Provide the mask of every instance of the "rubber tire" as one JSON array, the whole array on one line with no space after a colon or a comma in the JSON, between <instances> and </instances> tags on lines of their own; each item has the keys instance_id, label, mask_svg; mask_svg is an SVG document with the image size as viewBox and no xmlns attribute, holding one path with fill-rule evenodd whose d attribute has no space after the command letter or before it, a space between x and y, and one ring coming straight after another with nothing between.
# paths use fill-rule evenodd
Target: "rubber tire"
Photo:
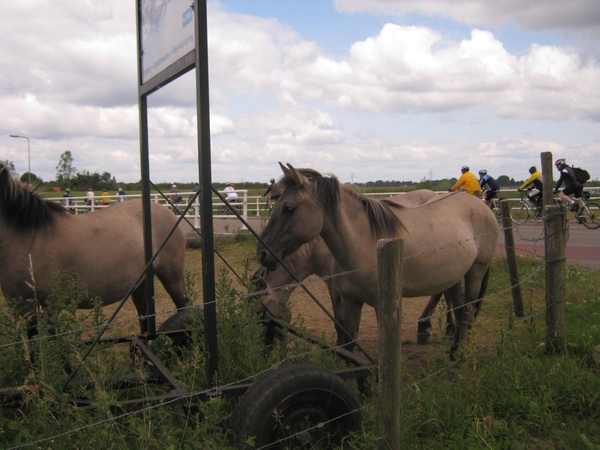
<instances>
[{"instance_id":1,"label":"rubber tire","mask_svg":"<svg viewBox=\"0 0 600 450\"><path fill-rule=\"evenodd\" d=\"M171 316L158 328L157 332L160 333L172 332L178 330L190 330L194 321L203 320L204 314L202 308L188 308L183 310L182 310ZM191 343L189 331L186 332L170 334L169 337L172 341L175 347L188 347Z\"/></svg>"},{"instance_id":2,"label":"rubber tire","mask_svg":"<svg viewBox=\"0 0 600 450\"><path fill-rule=\"evenodd\" d=\"M269 448L331 448L339 444L348 433L359 429L361 421L361 405L359 397L342 378L332 372L321 367L307 364L293 364L281 367L267 375L251 386L241 399L232 418L232 428L235 440L234 445L238 448L261 448L265 446ZM284 439L309 428L313 428L305 433L301 433L292 438ZM249 437L254 437L253 446L246 444Z\"/></svg>"},{"instance_id":3,"label":"rubber tire","mask_svg":"<svg viewBox=\"0 0 600 450\"><path fill-rule=\"evenodd\" d=\"M587 205L589 209L594 216L591 220L586 209L585 209L582 217L586 220L583 223L584 226L589 229L596 229L600 227L600 206L595 203L588 203Z\"/></svg>"},{"instance_id":4,"label":"rubber tire","mask_svg":"<svg viewBox=\"0 0 600 450\"><path fill-rule=\"evenodd\" d=\"M514 202L509 204L509 208L511 220L516 224L519 225L523 224L527 222L531 214L531 210L530 210L529 206L522 202L518 203ZM519 206L518 211L517 209L516 214L513 209L515 206Z\"/></svg>"}]
</instances>

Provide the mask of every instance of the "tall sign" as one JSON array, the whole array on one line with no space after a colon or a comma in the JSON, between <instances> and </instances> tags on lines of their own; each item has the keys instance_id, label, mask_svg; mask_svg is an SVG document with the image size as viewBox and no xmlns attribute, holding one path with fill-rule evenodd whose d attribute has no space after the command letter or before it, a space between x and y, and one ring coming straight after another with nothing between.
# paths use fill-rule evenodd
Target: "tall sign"
<instances>
[{"instance_id":1,"label":"tall sign","mask_svg":"<svg viewBox=\"0 0 600 450\"><path fill-rule=\"evenodd\" d=\"M145 83L188 53L194 50L195 45L194 15L191 0L141 0L141 18L140 35L141 57L141 82Z\"/></svg>"}]
</instances>

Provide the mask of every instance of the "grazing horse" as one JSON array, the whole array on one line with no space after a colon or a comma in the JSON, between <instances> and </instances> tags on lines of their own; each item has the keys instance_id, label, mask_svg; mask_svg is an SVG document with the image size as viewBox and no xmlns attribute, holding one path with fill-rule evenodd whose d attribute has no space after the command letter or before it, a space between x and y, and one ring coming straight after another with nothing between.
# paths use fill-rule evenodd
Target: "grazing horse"
<instances>
[{"instance_id":1,"label":"grazing horse","mask_svg":"<svg viewBox=\"0 0 600 450\"><path fill-rule=\"evenodd\" d=\"M45 200L37 194L26 189L12 179L6 166L0 163L0 260L0 286L5 299L22 298L26 303L25 313L34 326L37 320L34 298L43 306L51 291L51 282L54 274L61 271L69 275L77 273L87 288L87 298L78 305L81 309L93 308L93 298L100 297L105 305L121 301L143 272L146 265L144 256L142 202L137 200L121 203L93 214L71 215L64 206ZM184 286L185 237L180 229L176 229L153 263L154 272L178 308L183 308L187 303ZM171 231L176 219L168 209L156 203L151 203L153 249L157 249ZM146 279L131 294L139 316L147 315L144 294ZM142 322L142 333L146 331Z\"/></svg>"},{"instance_id":2,"label":"grazing horse","mask_svg":"<svg viewBox=\"0 0 600 450\"><path fill-rule=\"evenodd\" d=\"M270 248L282 259L320 234L334 257L333 273L349 272L350 276L332 277L333 287L341 296L342 304L335 318L352 336L356 337L363 303L376 307L378 298L377 239L398 237L404 239L403 297L431 295L442 292L452 293L453 305L459 306L459 290L461 279L465 281L464 300L470 307L456 310L457 325L451 349L452 356L461 341L467 338L471 320L472 303L477 312L487 286L489 269L497 241L498 225L493 213L476 197L463 193L458 193L431 200L420 207L408 208L388 200L378 200L358 194L355 190L340 183L335 176L324 176L313 169L296 169L289 164L286 168L280 163L284 176L278 183L285 189L261 235L265 245L259 244L257 250L258 261L270 270L275 268L277 260L265 247Z\"/></svg>"},{"instance_id":3,"label":"grazing horse","mask_svg":"<svg viewBox=\"0 0 600 450\"><path fill-rule=\"evenodd\" d=\"M301 281L313 274L323 278L329 292L334 312L341 307L342 303L336 292L332 292L328 277L332 274L333 257L320 235L302 246L284 259L284 262L297 277ZM256 291L264 291L259 295L260 301L258 312L262 314L264 319L270 319L285 314L287 320L291 320L291 314L287 311L283 312L283 302L285 297L293 292L297 286L294 277L280 264L273 271L269 271L262 267L255 272L253 278ZM389 201L408 207L420 206L435 197L447 194L438 194L430 190L422 189L390 197ZM430 335L427 330L431 327L430 318L443 294L436 294L431 297L419 320L417 341L422 344L426 343ZM448 296L445 297L448 304L446 335L452 336L454 325L452 309ZM336 327L338 337L337 344L341 345L345 340L345 333Z\"/></svg>"}]
</instances>

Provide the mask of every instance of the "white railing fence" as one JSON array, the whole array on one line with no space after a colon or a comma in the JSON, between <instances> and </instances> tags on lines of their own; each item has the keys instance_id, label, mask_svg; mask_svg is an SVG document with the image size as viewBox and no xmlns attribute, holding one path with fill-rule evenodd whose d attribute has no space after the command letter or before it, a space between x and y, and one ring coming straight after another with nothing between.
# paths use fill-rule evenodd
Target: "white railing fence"
<instances>
[{"instance_id":1,"label":"white railing fence","mask_svg":"<svg viewBox=\"0 0 600 450\"><path fill-rule=\"evenodd\" d=\"M141 198L141 193L131 195L94 196L92 204L88 204L88 199L84 197L65 197L48 199L62 204L71 210L73 214L81 214L93 212L103 209L124 201ZM238 201L234 204L245 221L250 217L267 217L271 214L265 198L261 196L249 196L247 190L235 190L238 194ZM213 195L213 217L218 218L232 218L236 217L219 198ZM200 210L197 198L195 204L191 206L185 217L193 223L195 228L200 228ZM179 192L183 200L175 206L179 209L175 213L183 212L195 193L191 192ZM381 198L387 198L394 195L404 194L406 192L386 192L382 193L365 193L365 195ZM151 200L167 207L173 209L160 194L155 193L151 195ZM597 194L600 188L584 188L593 194L592 200L598 200ZM517 192L517 189L502 189L500 196L504 192ZM169 198L175 194L165 193ZM226 192L219 191L224 197ZM440 195L447 191L438 191Z\"/></svg>"}]
</instances>

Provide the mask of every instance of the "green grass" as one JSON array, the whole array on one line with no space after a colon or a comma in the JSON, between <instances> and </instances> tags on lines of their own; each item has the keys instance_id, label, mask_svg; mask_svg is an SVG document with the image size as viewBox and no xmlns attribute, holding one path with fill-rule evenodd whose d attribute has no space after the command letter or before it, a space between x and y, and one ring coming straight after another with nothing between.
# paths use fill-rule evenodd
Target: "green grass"
<instances>
[{"instance_id":1,"label":"green grass","mask_svg":"<svg viewBox=\"0 0 600 450\"><path fill-rule=\"evenodd\" d=\"M566 337L564 350L557 356L546 356L544 345L544 272L539 260L523 258L519 260L526 319L512 316L512 299L508 287L508 271L502 258L496 257L490 279L489 294L467 344L462 347L463 360L451 367L444 353L430 352L427 365L419 376L403 373L401 434L403 448L444 449L600 449L600 283L597 272L568 266L567 270ZM84 377L98 381L94 388L75 387L65 394L61 389L70 369L78 364L83 350L76 345L81 335L81 317L74 314L74 304L81 290L77 279L56 278L56 295L42 315L40 330L42 338L59 331L63 336L17 345L7 345L22 340L26 329L18 313L18 305L11 302L0 317L0 386L37 385L21 400L3 400L0 409L0 447L7 448L43 441L28 448L102 448L127 449L232 448L227 431L238 399L215 398L189 409L174 405L156 408L117 418L113 407L128 399L165 394L169 391L144 379L149 367L141 358L131 358L127 346L100 346L93 352L80 370ZM222 385L249 378L280 362L312 362L334 370L344 364L302 340L288 335L269 352L262 347L262 327L257 323L253 305L239 299L247 289L234 288L229 275L221 270L217 282L217 297L224 300L218 304L219 366L218 383ZM193 390L205 389L206 357L202 323L192 324L192 347L174 348L167 338L156 339L150 344L161 360L184 385ZM348 449L378 449L377 396L364 398L363 427L345 444ZM115 388L107 380L130 373L140 374L143 382L126 388ZM99 305L86 315L86 324L101 324L106 320ZM235 244L236 252L253 254L256 242L250 237ZM94 411L75 408L68 399L75 397L89 398ZM197 290L188 277L188 291L197 302ZM287 359L294 354L303 356L293 360ZM248 281L249 272L241 276Z\"/></svg>"}]
</instances>

